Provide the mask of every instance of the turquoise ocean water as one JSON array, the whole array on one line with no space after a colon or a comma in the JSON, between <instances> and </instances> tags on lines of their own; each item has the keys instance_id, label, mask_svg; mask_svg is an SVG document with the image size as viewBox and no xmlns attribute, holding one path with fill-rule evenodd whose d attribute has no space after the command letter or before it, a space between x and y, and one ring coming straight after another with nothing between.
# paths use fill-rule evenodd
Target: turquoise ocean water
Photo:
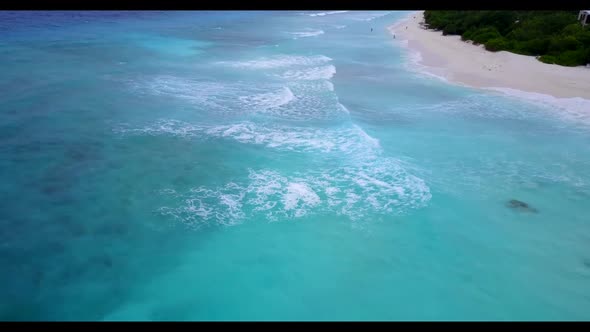
<instances>
[{"instance_id":1,"label":"turquoise ocean water","mask_svg":"<svg viewBox=\"0 0 590 332\"><path fill-rule=\"evenodd\" d=\"M0 320L575 320L590 319L590 122L582 101L539 103L498 92L472 89L451 84L418 71L411 53L385 29L409 12L0 12L0 33ZM509 206L512 199L528 203L529 209Z\"/></svg>"}]
</instances>

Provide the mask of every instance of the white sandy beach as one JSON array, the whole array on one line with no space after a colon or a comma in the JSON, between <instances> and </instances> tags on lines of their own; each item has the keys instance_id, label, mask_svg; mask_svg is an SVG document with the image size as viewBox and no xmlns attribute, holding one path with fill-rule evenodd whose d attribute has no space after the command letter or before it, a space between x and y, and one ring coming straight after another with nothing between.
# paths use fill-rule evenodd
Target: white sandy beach
<instances>
[{"instance_id":1,"label":"white sandy beach","mask_svg":"<svg viewBox=\"0 0 590 332\"><path fill-rule=\"evenodd\" d=\"M590 69L585 67L567 67L542 63L534 57L515 54L506 51L496 52L487 51L481 46L477 46L461 40L459 36L443 36L441 31L426 30L419 25L424 21L422 11L411 14L408 18L389 28L398 40L407 40L407 47L420 53L421 57L420 63L429 72L444 77L450 81L478 88L506 88L529 92L549 95L559 98L568 98L579 97L590 100Z\"/></svg>"}]
</instances>

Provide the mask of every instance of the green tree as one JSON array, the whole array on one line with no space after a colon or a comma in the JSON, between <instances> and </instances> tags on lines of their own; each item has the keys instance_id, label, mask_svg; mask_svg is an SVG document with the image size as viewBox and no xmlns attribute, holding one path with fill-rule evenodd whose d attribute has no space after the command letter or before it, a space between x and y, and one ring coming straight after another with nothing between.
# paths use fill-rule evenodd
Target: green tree
<instances>
[{"instance_id":1,"label":"green tree","mask_svg":"<svg viewBox=\"0 0 590 332\"><path fill-rule=\"evenodd\" d=\"M486 49L492 51L504 50L521 54L539 56L539 60L544 62L570 66L584 65L590 62L590 31L588 27L582 27L577 20L577 11L425 11L424 15L426 25L430 28L442 31L443 35L461 35L461 39L465 41L470 40L477 44L484 44Z\"/></svg>"}]
</instances>

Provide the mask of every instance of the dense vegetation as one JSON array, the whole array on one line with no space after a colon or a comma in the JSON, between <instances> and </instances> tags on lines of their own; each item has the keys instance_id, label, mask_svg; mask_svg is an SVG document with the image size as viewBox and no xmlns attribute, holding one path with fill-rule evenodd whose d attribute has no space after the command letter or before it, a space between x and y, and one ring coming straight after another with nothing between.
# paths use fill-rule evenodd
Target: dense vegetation
<instances>
[{"instance_id":1,"label":"dense vegetation","mask_svg":"<svg viewBox=\"0 0 590 332\"><path fill-rule=\"evenodd\" d=\"M587 65L590 61L590 25L583 28L577 19L578 11L425 11L424 16L427 27L438 30L442 30L443 34L460 35L463 40L471 40L475 44L483 44L488 51L499 51L504 50L520 54L538 56L540 61L568 66Z\"/></svg>"}]
</instances>

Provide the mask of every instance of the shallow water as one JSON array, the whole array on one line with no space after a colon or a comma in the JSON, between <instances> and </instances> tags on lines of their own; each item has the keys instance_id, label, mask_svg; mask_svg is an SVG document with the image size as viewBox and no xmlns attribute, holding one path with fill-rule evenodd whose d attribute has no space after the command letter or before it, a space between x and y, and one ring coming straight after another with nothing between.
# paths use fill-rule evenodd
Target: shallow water
<instances>
[{"instance_id":1,"label":"shallow water","mask_svg":"<svg viewBox=\"0 0 590 332\"><path fill-rule=\"evenodd\" d=\"M385 30L407 12L225 12L1 12L0 47L0 226L0 297L0 320L580 320L590 319L590 255L588 247L590 236L590 124L578 109L536 103L495 92L455 86L416 71L412 55ZM512 199L525 202L531 209L510 207Z\"/></svg>"}]
</instances>

